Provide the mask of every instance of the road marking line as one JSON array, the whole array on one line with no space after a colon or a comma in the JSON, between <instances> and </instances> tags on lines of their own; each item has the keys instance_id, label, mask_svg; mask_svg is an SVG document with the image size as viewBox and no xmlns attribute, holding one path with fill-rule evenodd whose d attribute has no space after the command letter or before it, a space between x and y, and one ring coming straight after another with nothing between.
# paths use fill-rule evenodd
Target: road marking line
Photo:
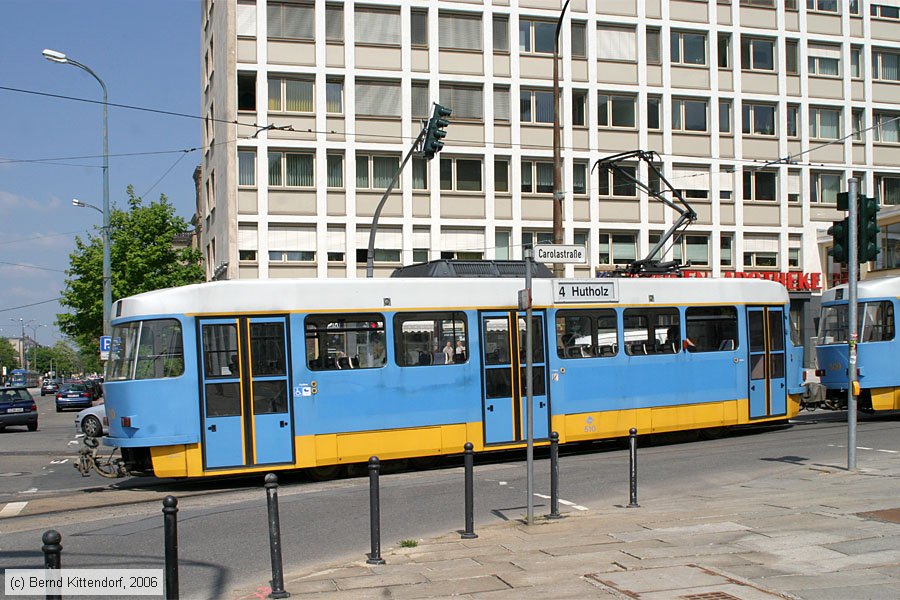
<instances>
[{"instance_id":1,"label":"road marking line","mask_svg":"<svg viewBox=\"0 0 900 600\"><path fill-rule=\"evenodd\" d=\"M50 464L63 464L67 463L69 459L67 457L66 459L56 460L52 460L51 459Z\"/></svg>"},{"instance_id":2,"label":"road marking line","mask_svg":"<svg viewBox=\"0 0 900 600\"><path fill-rule=\"evenodd\" d=\"M29 489L21 492L19 492L24 494L27 493L36 493L38 490L38 488L29 488Z\"/></svg>"},{"instance_id":3,"label":"road marking line","mask_svg":"<svg viewBox=\"0 0 900 600\"><path fill-rule=\"evenodd\" d=\"M865 447L857 446L856 449L861 450L869 450L879 452L887 453L896 454L900 453L900 451L896 450L881 449L877 449L869 447ZM829 444L826 446L831 447L842 448L842 449L847 447L843 445Z\"/></svg>"},{"instance_id":4,"label":"road marking line","mask_svg":"<svg viewBox=\"0 0 900 600\"><path fill-rule=\"evenodd\" d=\"M27 504L27 502L13 502L6 504L3 509L0 509L0 517L10 517L18 515L25 507Z\"/></svg>"},{"instance_id":5,"label":"road marking line","mask_svg":"<svg viewBox=\"0 0 900 600\"><path fill-rule=\"evenodd\" d=\"M559 499L559 503L581 511L585 511L589 510L588 508L574 503L570 501ZM534 493L534 495L543 499L549 499L552 497L538 493Z\"/></svg>"},{"instance_id":6,"label":"road marking line","mask_svg":"<svg viewBox=\"0 0 900 600\"><path fill-rule=\"evenodd\" d=\"M78 441L76 440L71 440L73 441L69 441L67 445L69 446L73 445L77 445L78 443Z\"/></svg>"},{"instance_id":7,"label":"road marking line","mask_svg":"<svg viewBox=\"0 0 900 600\"><path fill-rule=\"evenodd\" d=\"M860 450L873 450L873 448L869 447L863 447L857 446L856 448Z\"/></svg>"},{"instance_id":8,"label":"road marking line","mask_svg":"<svg viewBox=\"0 0 900 600\"><path fill-rule=\"evenodd\" d=\"M879 452L890 453L895 454L900 453L900 451L892 450L881 449L877 449L875 450Z\"/></svg>"}]
</instances>

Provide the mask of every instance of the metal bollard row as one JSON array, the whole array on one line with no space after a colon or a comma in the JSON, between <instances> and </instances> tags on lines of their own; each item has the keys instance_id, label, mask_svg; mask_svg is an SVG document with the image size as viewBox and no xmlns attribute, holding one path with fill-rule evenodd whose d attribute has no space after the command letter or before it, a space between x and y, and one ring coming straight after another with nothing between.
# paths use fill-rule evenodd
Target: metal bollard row
<instances>
[{"instance_id":1,"label":"metal bollard row","mask_svg":"<svg viewBox=\"0 0 900 600\"><path fill-rule=\"evenodd\" d=\"M626 506L629 508L638 508L639 506L637 499L637 428L631 428L629 434L629 467L630 475L629 479L630 497L630 503Z\"/></svg>"},{"instance_id":2,"label":"metal bollard row","mask_svg":"<svg viewBox=\"0 0 900 600\"><path fill-rule=\"evenodd\" d=\"M265 476L265 486L267 498L267 509L272 577L269 598L277 599L290 597L290 593L286 592L284 588L279 516L277 491L278 487L278 478L274 473L270 473Z\"/></svg>"},{"instance_id":3,"label":"metal bollard row","mask_svg":"<svg viewBox=\"0 0 900 600\"><path fill-rule=\"evenodd\" d=\"M177 520L177 499L170 495L163 498L164 530L164 540L165 568L164 575L166 600L177 600L179 596L178 563Z\"/></svg>"}]
</instances>

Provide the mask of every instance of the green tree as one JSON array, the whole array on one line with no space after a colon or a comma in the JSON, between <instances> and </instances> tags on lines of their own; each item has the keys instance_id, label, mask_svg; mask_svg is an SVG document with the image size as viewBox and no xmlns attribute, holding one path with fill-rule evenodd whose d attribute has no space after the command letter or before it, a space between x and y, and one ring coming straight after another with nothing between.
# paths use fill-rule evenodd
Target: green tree
<instances>
[{"instance_id":1,"label":"green tree","mask_svg":"<svg viewBox=\"0 0 900 600\"><path fill-rule=\"evenodd\" d=\"M201 282L205 279L201 253L193 248L177 248L173 245L176 235L188 231L188 222L175 214L175 209L163 194L157 202L145 205L140 197L135 195L133 186L128 186L128 211L113 208L110 213L110 248L113 301L143 292ZM60 303L70 311L57 315L57 323L61 331L75 342L79 349L84 371L100 370L99 355L99 339L102 333L102 233L98 230L96 235L89 234L85 240L76 236L76 249L70 256L70 265Z\"/></svg>"},{"instance_id":2,"label":"green tree","mask_svg":"<svg viewBox=\"0 0 900 600\"><path fill-rule=\"evenodd\" d=\"M18 368L19 364L19 359L18 354L14 346L5 338L0 338L0 367L6 367L7 372L14 368Z\"/></svg>"},{"instance_id":3,"label":"green tree","mask_svg":"<svg viewBox=\"0 0 900 600\"><path fill-rule=\"evenodd\" d=\"M67 376L74 372L80 371L80 367L75 366L80 364L80 359L76 351L65 341L59 340L52 347L42 346L37 349L37 362L35 370L42 374L50 371L52 365L52 370L56 372L58 378L63 375Z\"/></svg>"}]
</instances>

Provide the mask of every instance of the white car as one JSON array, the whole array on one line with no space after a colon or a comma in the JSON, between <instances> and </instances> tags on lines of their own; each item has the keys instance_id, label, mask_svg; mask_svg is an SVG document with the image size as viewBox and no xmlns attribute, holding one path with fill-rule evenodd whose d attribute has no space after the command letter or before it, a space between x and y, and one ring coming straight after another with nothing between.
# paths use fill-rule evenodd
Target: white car
<instances>
[{"instance_id":1,"label":"white car","mask_svg":"<svg viewBox=\"0 0 900 600\"><path fill-rule=\"evenodd\" d=\"M76 431L90 437L101 437L108 432L108 420L106 415L105 404L101 404L80 411L75 418L75 423Z\"/></svg>"}]
</instances>

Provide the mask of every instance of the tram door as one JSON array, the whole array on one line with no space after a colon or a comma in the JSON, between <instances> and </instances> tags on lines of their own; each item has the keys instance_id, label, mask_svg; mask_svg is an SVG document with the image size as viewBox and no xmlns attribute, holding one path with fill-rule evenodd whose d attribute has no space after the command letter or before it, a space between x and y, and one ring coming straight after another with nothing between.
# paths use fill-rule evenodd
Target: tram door
<instances>
[{"instance_id":1,"label":"tram door","mask_svg":"<svg viewBox=\"0 0 900 600\"><path fill-rule=\"evenodd\" d=\"M785 375L785 358L783 308L750 307L748 311L749 367L749 390L750 418L758 418L785 415L787 403Z\"/></svg>"},{"instance_id":2,"label":"tram door","mask_svg":"<svg viewBox=\"0 0 900 600\"><path fill-rule=\"evenodd\" d=\"M525 313L510 311L482 313L482 358L484 387L483 404L485 444L493 444L527 441L526 335L525 326L526 322ZM549 403L546 393L546 355L544 347L544 314L537 312L532 314L533 356L533 439L547 439L549 431Z\"/></svg>"},{"instance_id":3,"label":"tram door","mask_svg":"<svg viewBox=\"0 0 900 600\"><path fill-rule=\"evenodd\" d=\"M204 467L209 468L239 467L294 462L293 423L289 389L289 361L285 317L258 318L204 319L200 323L202 382Z\"/></svg>"}]
</instances>

